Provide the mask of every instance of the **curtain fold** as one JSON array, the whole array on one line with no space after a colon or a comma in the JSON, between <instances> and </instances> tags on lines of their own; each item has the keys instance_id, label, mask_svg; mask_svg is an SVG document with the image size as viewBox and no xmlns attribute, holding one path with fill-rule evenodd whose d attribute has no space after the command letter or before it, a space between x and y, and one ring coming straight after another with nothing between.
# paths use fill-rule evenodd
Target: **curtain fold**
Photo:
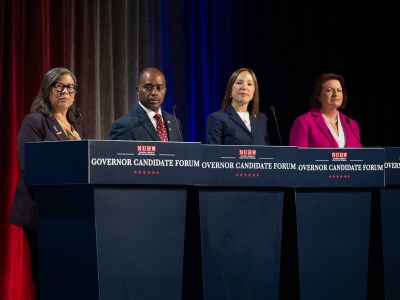
<instances>
[{"instance_id":1,"label":"curtain fold","mask_svg":"<svg viewBox=\"0 0 400 300\"><path fill-rule=\"evenodd\" d=\"M168 66L165 48L170 46L163 41L169 28L162 28L163 24L168 24L162 10L169 7L168 1L134 1L122 0L72 1L68 0L58 1L45 0L32 2L24 0L8 1L1 0L1 74L0 90L1 94L1 129L8 143L8 147L1 147L1 179L6 185L1 190L1 196L0 277L0 299L33 299L33 285L30 277L29 252L26 240L21 228L7 223L10 211L15 187L19 178L17 155L17 135L22 118L27 114L36 95L45 72L52 68L62 66L69 68L76 74L79 86L79 93L74 104L81 109L91 139L107 139L112 122L132 108L136 103L136 93L135 88L137 76L142 68L152 66L162 69ZM175 74L166 70L166 74ZM166 102L175 103L175 99ZM173 3L178 6L179 1ZM180 49L180 45L173 45Z\"/></svg>"}]
</instances>

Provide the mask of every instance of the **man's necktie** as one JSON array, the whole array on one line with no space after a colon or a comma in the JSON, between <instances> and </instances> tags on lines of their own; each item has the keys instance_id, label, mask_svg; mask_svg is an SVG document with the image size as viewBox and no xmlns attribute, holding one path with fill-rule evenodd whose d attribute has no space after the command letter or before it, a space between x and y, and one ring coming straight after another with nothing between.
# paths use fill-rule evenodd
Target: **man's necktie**
<instances>
[{"instance_id":1,"label":"man's necktie","mask_svg":"<svg viewBox=\"0 0 400 300\"><path fill-rule=\"evenodd\" d=\"M159 115L158 113L154 115L154 117L156 120L156 122L157 132L162 142L163 141L168 141L168 136L167 134L165 125L160 114Z\"/></svg>"}]
</instances>

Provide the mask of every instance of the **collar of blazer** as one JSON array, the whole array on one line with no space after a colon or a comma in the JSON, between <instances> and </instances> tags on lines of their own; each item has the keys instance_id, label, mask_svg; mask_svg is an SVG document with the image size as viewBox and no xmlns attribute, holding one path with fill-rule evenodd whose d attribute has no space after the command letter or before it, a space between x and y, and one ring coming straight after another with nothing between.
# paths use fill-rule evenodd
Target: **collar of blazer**
<instances>
[{"instance_id":1,"label":"collar of blazer","mask_svg":"<svg viewBox=\"0 0 400 300\"><path fill-rule=\"evenodd\" d=\"M322 133L327 139L330 143L330 144L336 146L334 147L338 147L337 143L335 139L332 135L327 125L326 124L322 114L318 109L313 108L312 110L311 108L311 113L314 118L316 125Z\"/></svg>"},{"instance_id":2,"label":"collar of blazer","mask_svg":"<svg viewBox=\"0 0 400 300\"><path fill-rule=\"evenodd\" d=\"M234 121L244 129L245 129L250 135L251 133L239 115L233 107L232 105L228 105L226 109L226 111L230 116L233 121ZM255 120L256 120L254 116L250 114L250 122L252 130L252 132L256 131L254 130L256 125L254 124L256 123Z\"/></svg>"},{"instance_id":3,"label":"collar of blazer","mask_svg":"<svg viewBox=\"0 0 400 300\"><path fill-rule=\"evenodd\" d=\"M54 131L56 135L59 140L66 140L68 139L63 130L58 122L55 117L50 117L52 118L45 118L48 120L49 128L50 128Z\"/></svg>"},{"instance_id":4,"label":"collar of blazer","mask_svg":"<svg viewBox=\"0 0 400 300\"><path fill-rule=\"evenodd\" d=\"M142 108L140 104L138 103L135 108L134 110L134 114L138 120L138 123L140 123L148 133L153 140L155 141L159 141L160 139L155 128L146 111Z\"/></svg>"}]
</instances>

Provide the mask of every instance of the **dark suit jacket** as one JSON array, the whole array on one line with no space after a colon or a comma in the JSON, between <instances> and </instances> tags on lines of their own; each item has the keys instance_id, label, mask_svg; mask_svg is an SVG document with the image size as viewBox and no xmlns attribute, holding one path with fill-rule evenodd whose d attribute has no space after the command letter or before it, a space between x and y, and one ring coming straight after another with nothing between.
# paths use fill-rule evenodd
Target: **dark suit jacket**
<instances>
[{"instance_id":1,"label":"dark suit jacket","mask_svg":"<svg viewBox=\"0 0 400 300\"><path fill-rule=\"evenodd\" d=\"M129 140L152 141L161 141L154 126L145 110L138 104L133 109L113 122L109 135L111 140ZM180 121L166 111L162 110L162 113L168 136L169 141L175 141L182 142L181 131L182 133Z\"/></svg>"},{"instance_id":2,"label":"dark suit jacket","mask_svg":"<svg viewBox=\"0 0 400 300\"><path fill-rule=\"evenodd\" d=\"M206 129L207 139L207 143L212 144L237 145L269 145L267 130L267 118L264 113L260 112L255 116L250 114L251 133L248 129L239 115L230 104L227 108L213 113L208 117Z\"/></svg>"},{"instance_id":3,"label":"dark suit jacket","mask_svg":"<svg viewBox=\"0 0 400 300\"><path fill-rule=\"evenodd\" d=\"M33 190L29 187L26 186L23 180L24 171L25 149L25 142L52 141L57 141L68 140L62 128L55 118L47 118L42 113L34 112L25 116L22 122L18 135L18 153L19 165L22 172L22 177L19 182L15 191L14 200L10 216L10 222L16 225L28 228L36 228L35 208L36 204L34 200ZM79 118L74 125L82 140L87 137L83 121Z\"/></svg>"},{"instance_id":4,"label":"dark suit jacket","mask_svg":"<svg viewBox=\"0 0 400 300\"><path fill-rule=\"evenodd\" d=\"M337 148L339 147L336 141L325 122L321 112L317 109L313 108L308 112L296 118L290 131L289 146L323 148ZM340 112L339 114L341 123L346 137L345 147L362 147L360 140L360 130L356 121L347 117L347 116ZM348 124L346 121L347 118Z\"/></svg>"}]
</instances>

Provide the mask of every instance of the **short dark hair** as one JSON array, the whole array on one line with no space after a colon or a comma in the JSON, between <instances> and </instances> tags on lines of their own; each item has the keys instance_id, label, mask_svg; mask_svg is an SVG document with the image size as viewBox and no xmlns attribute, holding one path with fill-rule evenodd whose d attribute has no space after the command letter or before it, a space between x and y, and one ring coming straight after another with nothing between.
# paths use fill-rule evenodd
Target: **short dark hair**
<instances>
[{"instance_id":1,"label":"short dark hair","mask_svg":"<svg viewBox=\"0 0 400 300\"><path fill-rule=\"evenodd\" d=\"M337 74L333 73L324 73L319 76L315 82L309 102L309 107L312 108L321 108L320 93L321 95L322 87L323 83L329 80L337 80L340 82L342 89L343 94L343 98L342 105L338 108L345 108L347 103L347 97L348 99L347 91L343 77Z\"/></svg>"},{"instance_id":2,"label":"short dark hair","mask_svg":"<svg viewBox=\"0 0 400 300\"><path fill-rule=\"evenodd\" d=\"M165 76L161 70L154 67L148 67L144 69L139 73L136 83L136 91L138 91L139 86L140 88L141 79L144 73L145 73L152 70L155 71L160 72L163 77L165 85L166 86L167 84Z\"/></svg>"}]
</instances>

